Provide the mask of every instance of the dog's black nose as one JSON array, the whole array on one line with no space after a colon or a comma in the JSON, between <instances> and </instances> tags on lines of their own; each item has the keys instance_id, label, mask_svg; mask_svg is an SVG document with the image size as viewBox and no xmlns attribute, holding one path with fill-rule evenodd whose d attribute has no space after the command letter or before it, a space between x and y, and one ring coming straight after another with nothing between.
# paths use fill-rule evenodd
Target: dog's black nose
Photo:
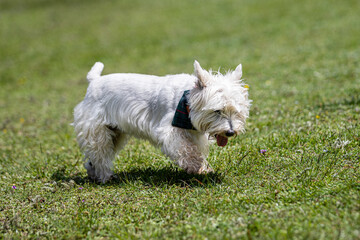
<instances>
[{"instance_id":1,"label":"dog's black nose","mask_svg":"<svg viewBox=\"0 0 360 240\"><path fill-rule=\"evenodd\" d=\"M231 129L227 131L226 131L225 135L228 137L234 136L235 135L235 131Z\"/></svg>"}]
</instances>

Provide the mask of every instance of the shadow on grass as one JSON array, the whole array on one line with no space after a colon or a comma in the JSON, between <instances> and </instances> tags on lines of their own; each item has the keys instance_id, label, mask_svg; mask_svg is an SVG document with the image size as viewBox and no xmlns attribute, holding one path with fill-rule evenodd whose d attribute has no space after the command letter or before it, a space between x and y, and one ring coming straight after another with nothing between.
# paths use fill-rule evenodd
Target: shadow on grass
<instances>
[{"instance_id":1,"label":"shadow on grass","mask_svg":"<svg viewBox=\"0 0 360 240\"><path fill-rule=\"evenodd\" d=\"M115 173L114 177L104 185L124 185L138 183L143 184L149 186L153 186L174 185L182 187L203 187L212 186L221 183L223 179L223 176L217 172L204 175L188 174L184 171L168 167L160 169L155 169L150 167L145 169L132 169ZM67 173L66 169L63 168L58 170L52 175L51 179L57 181L65 181L67 182L71 180L75 181L78 185L82 185L86 183L92 183L96 185L101 185L92 180L87 177Z\"/></svg>"}]
</instances>

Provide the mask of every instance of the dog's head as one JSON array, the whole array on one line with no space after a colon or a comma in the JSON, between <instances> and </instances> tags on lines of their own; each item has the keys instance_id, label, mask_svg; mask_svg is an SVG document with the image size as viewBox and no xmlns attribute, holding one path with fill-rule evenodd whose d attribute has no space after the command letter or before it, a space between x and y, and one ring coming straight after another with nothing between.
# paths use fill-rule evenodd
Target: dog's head
<instances>
[{"instance_id":1,"label":"dog's head","mask_svg":"<svg viewBox=\"0 0 360 240\"><path fill-rule=\"evenodd\" d=\"M197 78L196 87L190 91L189 97L190 116L193 126L198 130L207 133L211 137L216 137L218 146L225 146L229 138L237 135L245 130L245 122L249 115L249 111L251 100L248 100L248 92L241 80L242 72L242 68L241 64L233 71L231 71L224 75L218 72L215 73L202 69L199 63L196 60L194 64L195 75Z\"/></svg>"}]
</instances>

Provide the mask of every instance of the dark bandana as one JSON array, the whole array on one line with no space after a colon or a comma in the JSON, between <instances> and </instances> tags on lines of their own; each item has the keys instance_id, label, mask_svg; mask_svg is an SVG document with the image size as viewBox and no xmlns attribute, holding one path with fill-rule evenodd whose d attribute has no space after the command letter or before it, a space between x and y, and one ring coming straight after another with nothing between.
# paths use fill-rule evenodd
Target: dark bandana
<instances>
[{"instance_id":1,"label":"dark bandana","mask_svg":"<svg viewBox=\"0 0 360 240\"><path fill-rule=\"evenodd\" d=\"M190 91L191 90L186 90L180 100L176 109L174 117L172 122L172 126L179 127L179 128L196 130L193 126L190 119L189 114L189 108L187 99L186 95L188 95Z\"/></svg>"}]
</instances>

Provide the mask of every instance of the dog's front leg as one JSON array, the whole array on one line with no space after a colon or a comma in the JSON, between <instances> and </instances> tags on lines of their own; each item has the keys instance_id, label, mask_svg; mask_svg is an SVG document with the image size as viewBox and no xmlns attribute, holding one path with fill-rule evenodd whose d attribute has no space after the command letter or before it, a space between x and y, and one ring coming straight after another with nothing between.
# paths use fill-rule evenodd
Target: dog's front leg
<instances>
[{"instance_id":1,"label":"dog's front leg","mask_svg":"<svg viewBox=\"0 0 360 240\"><path fill-rule=\"evenodd\" d=\"M177 157L176 163L182 168L190 174L205 174L211 172L213 172L213 169L209 167L209 165L204 155L200 152L196 146L188 144L189 145L182 146L182 148L178 150L177 155L178 153L178 159Z\"/></svg>"},{"instance_id":2,"label":"dog's front leg","mask_svg":"<svg viewBox=\"0 0 360 240\"><path fill-rule=\"evenodd\" d=\"M176 164L190 174L205 174L209 172L213 172L213 169L209 167L209 165L206 160L207 152L202 152L198 146L192 141L190 137L188 137L179 130L174 130L164 143L162 147L162 152L173 160L174 160Z\"/></svg>"}]
</instances>

